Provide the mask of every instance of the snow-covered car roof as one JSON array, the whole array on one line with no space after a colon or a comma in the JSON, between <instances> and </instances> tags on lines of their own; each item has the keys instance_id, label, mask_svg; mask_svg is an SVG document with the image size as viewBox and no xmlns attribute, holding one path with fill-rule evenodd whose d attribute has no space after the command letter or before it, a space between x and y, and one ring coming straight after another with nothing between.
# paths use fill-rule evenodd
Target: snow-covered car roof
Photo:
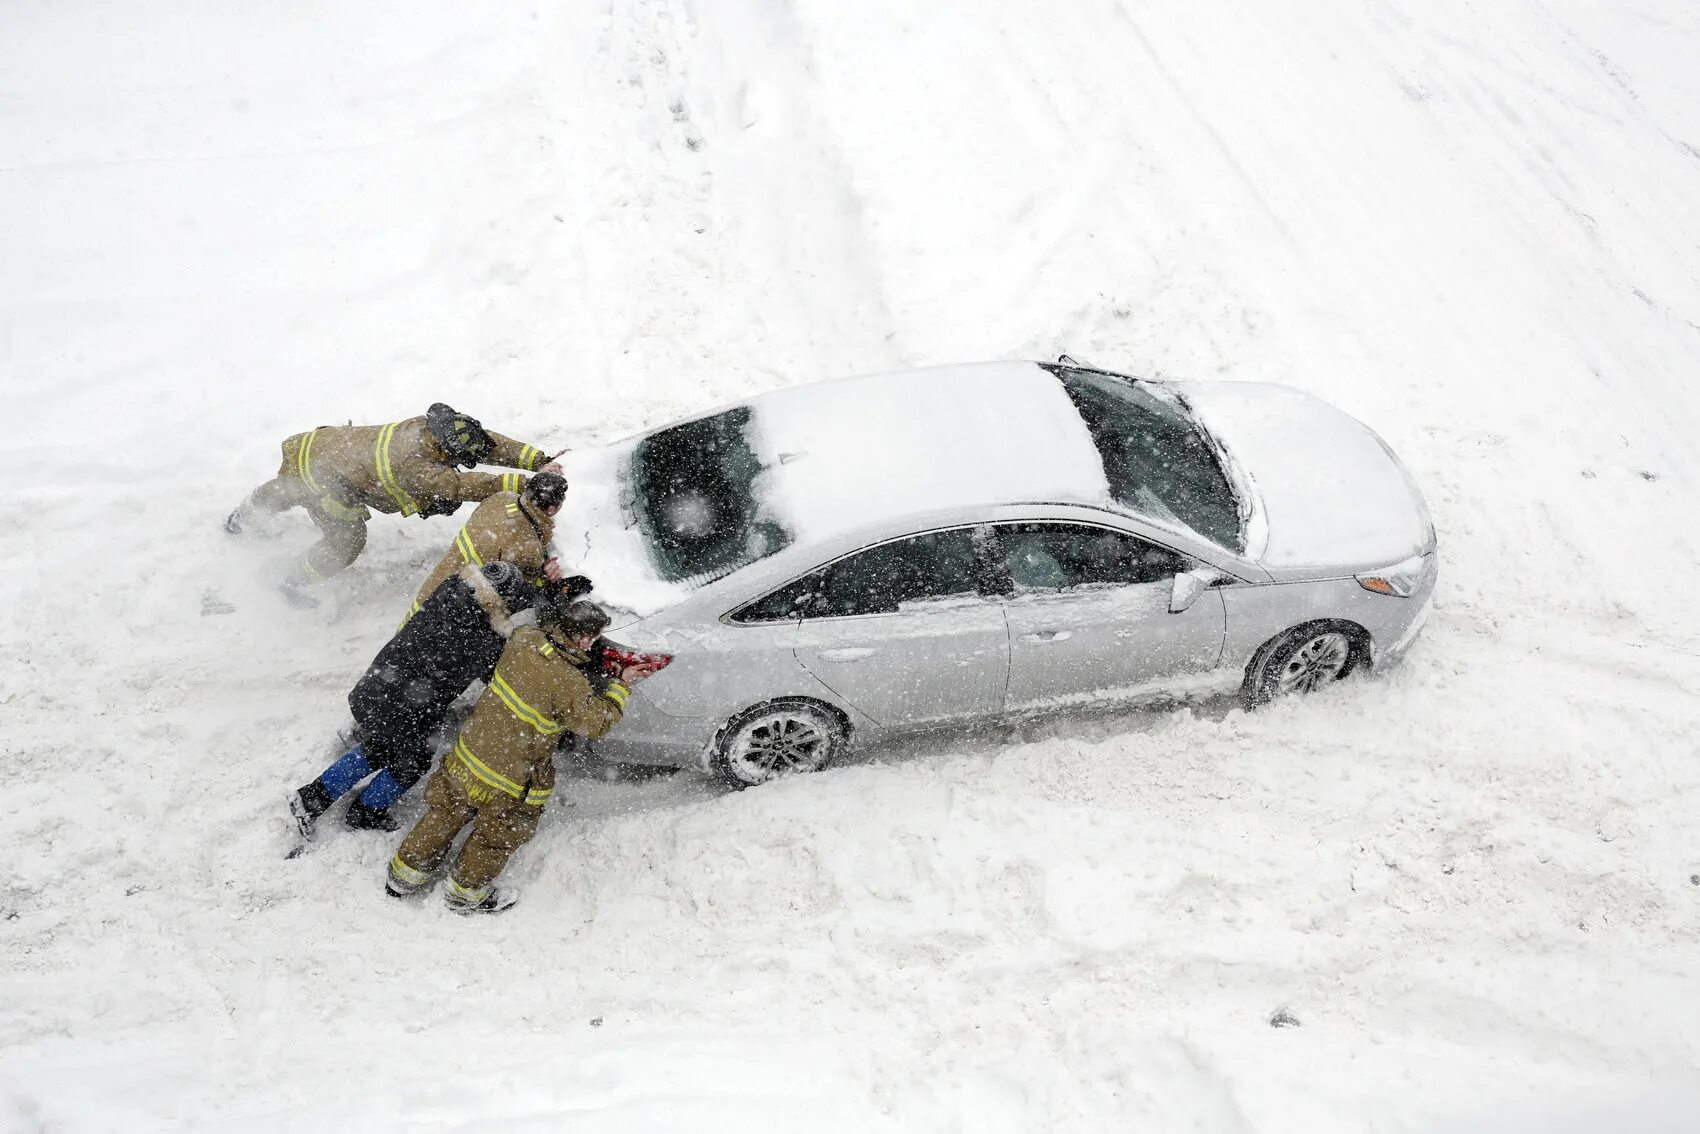
<instances>
[{"instance_id":1,"label":"snow-covered car roof","mask_svg":"<svg viewBox=\"0 0 1700 1134\"><path fill-rule=\"evenodd\" d=\"M681 599L701 580L664 577L638 523L631 523L620 502L631 499L630 460L647 439L739 410L747 413L748 429L740 428L762 469L753 488L762 515L783 527L786 545L808 547L917 516L953 513L1012 503L1043 502L1112 507L1102 460L1078 411L1057 378L1036 363L1015 361L955 365L807 383L763 394L614 444L567 454L564 461L572 490L555 532L555 544L569 565L598 579L598 596L625 612L644 614Z\"/></svg>"},{"instance_id":2,"label":"snow-covered car roof","mask_svg":"<svg viewBox=\"0 0 1700 1134\"><path fill-rule=\"evenodd\" d=\"M1015 502L1041 501L1109 506L1111 502L1102 462L1078 411L1055 376L1032 362L997 362L948 366L827 381L787 388L753 398L753 442L768 471L763 490L768 506L793 526L798 539L820 539L896 517Z\"/></svg>"}]
</instances>

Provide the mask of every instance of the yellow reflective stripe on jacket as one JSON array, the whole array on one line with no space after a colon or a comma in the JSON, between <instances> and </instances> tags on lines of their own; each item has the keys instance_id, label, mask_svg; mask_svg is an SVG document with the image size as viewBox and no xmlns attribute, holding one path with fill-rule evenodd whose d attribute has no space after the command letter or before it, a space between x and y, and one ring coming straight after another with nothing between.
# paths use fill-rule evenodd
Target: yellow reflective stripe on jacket
<instances>
[{"instance_id":1,"label":"yellow reflective stripe on jacket","mask_svg":"<svg viewBox=\"0 0 1700 1134\"><path fill-rule=\"evenodd\" d=\"M457 535L454 542L456 547L459 551L464 563L483 566L484 562L477 550L468 529L463 527Z\"/></svg>"},{"instance_id":2,"label":"yellow reflective stripe on jacket","mask_svg":"<svg viewBox=\"0 0 1700 1134\"><path fill-rule=\"evenodd\" d=\"M310 469L310 452L318 430L314 429L307 434L298 448L296 462L298 474L313 493L319 494L322 490L312 475Z\"/></svg>"},{"instance_id":3,"label":"yellow reflective stripe on jacket","mask_svg":"<svg viewBox=\"0 0 1700 1134\"><path fill-rule=\"evenodd\" d=\"M500 480L503 491L519 493L523 487L526 479L523 474L511 472L500 474Z\"/></svg>"},{"instance_id":4,"label":"yellow reflective stripe on jacket","mask_svg":"<svg viewBox=\"0 0 1700 1134\"><path fill-rule=\"evenodd\" d=\"M553 735L562 732L564 727L543 715L524 701L498 671L492 675L489 687L509 710L516 717L543 735Z\"/></svg>"},{"instance_id":5,"label":"yellow reflective stripe on jacket","mask_svg":"<svg viewBox=\"0 0 1700 1134\"><path fill-rule=\"evenodd\" d=\"M464 738L458 738L452 753L459 758L476 779L516 799L523 799L526 789L520 784L502 775L481 761L466 744Z\"/></svg>"},{"instance_id":6,"label":"yellow reflective stripe on jacket","mask_svg":"<svg viewBox=\"0 0 1700 1134\"><path fill-rule=\"evenodd\" d=\"M401 515L405 517L418 513L420 507L399 485L394 475L390 457L390 447L393 434L400 423L392 423L383 427L380 432L375 451L376 471L383 486L399 507Z\"/></svg>"},{"instance_id":7,"label":"yellow reflective stripe on jacket","mask_svg":"<svg viewBox=\"0 0 1700 1134\"><path fill-rule=\"evenodd\" d=\"M422 606L418 601L412 602L408 612L397 626L396 631L398 632L407 626L414 616L422 610Z\"/></svg>"},{"instance_id":8,"label":"yellow reflective stripe on jacket","mask_svg":"<svg viewBox=\"0 0 1700 1134\"><path fill-rule=\"evenodd\" d=\"M555 649L552 643L546 641L538 647L540 653L544 656L551 656L555 653Z\"/></svg>"},{"instance_id":9,"label":"yellow reflective stripe on jacket","mask_svg":"<svg viewBox=\"0 0 1700 1134\"><path fill-rule=\"evenodd\" d=\"M528 805L541 807L553 793L553 789L528 789L522 802Z\"/></svg>"},{"instance_id":10,"label":"yellow reflective stripe on jacket","mask_svg":"<svg viewBox=\"0 0 1700 1134\"><path fill-rule=\"evenodd\" d=\"M628 687L621 682L616 681L609 684L603 695L623 710L629 693Z\"/></svg>"},{"instance_id":11,"label":"yellow reflective stripe on jacket","mask_svg":"<svg viewBox=\"0 0 1700 1134\"><path fill-rule=\"evenodd\" d=\"M528 471L536 469L541 460L542 452L529 444L523 444L521 450L520 467Z\"/></svg>"},{"instance_id":12,"label":"yellow reflective stripe on jacket","mask_svg":"<svg viewBox=\"0 0 1700 1134\"><path fill-rule=\"evenodd\" d=\"M520 507L517 502L511 502L504 506L506 514L511 515L519 515Z\"/></svg>"}]
</instances>

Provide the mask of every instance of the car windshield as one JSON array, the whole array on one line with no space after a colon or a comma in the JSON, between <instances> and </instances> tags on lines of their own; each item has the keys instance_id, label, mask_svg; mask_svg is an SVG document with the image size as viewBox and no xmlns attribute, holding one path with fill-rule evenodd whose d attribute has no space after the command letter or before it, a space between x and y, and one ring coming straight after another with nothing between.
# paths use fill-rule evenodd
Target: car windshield
<instances>
[{"instance_id":1,"label":"car windshield","mask_svg":"<svg viewBox=\"0 0 1700 1134\"><path fill-rule=\"evenodd\" d=\"M1211 439L1178 402L1167 399L1134 380L1104 373L1058 366L1052 368L1083 419L1102 460L1111 495L1125 507L1165 520L1178 522L1212 542L1237 553L1244 551L1239 506Z\"/></svg>"},{"instance_id":2,"label":"car windshield","mask_svg":"<svg viewBox=\"0 0 1700 1134\"><path fill-rule=\"evenodd\" d=\"M762 507L758 485L765 471L749 441L751 409L739 407L711 416L664 429L640 440L633 451L631 479L635 517L658 573L667 580L699 586L777 551L791 542L791 533Z\"/></svg>"}]
</instances>

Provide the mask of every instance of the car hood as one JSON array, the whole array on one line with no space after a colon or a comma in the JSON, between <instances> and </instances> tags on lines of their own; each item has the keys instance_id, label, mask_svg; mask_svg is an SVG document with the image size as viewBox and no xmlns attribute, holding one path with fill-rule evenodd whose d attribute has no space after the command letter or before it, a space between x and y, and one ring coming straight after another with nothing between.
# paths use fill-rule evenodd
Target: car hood
<instances>
[{"instance_id":1,"label":"car hood","mask_svg":"<svg viewBox=\"0 0 1700 1134\"><path fill-rule=\"evenodd\" d=\"M1378 568L1433 550L1435 534L1422 495L1403 466L1374 431L1344 412L1298 389L1272 384L1219 382L1173 384L1234 463L1236 479L1251 492L1251 513L1247 526L1247 556L1279 579Z\"/></svg>"}]
</instances>

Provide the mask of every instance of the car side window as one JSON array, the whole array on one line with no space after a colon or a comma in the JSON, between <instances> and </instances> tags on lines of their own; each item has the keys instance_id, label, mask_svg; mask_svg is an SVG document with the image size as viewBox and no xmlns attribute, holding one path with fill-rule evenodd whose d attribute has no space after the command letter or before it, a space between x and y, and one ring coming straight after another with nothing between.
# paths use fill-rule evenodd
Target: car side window
<instances>
[{"instance_id":1,"label":"car side window","mask_svg":"<svg viewBox=\"0 0 1700 1134\"><path fill-rule=\"evenodd\" d=\"M758 599L732 614L732 620L739 623L758 623L801 618L812 596L820 594L824 586L824 572L814 572Z\"/></svg>"},{"instance_id":2,"label":"car side window","mask_svg":"<svg viewBox=\"0 0 1700 1134\"><path fill-rule=\"evenodd\" d=\"M1129 535L1089 525L1053 522L997 525L995 530L1002 546L1009 575L1018 591L1064 591L1079 587L1131 585L1163 581L1186 569L1186 561L1178 553Z\"/></svg>"},{"instance_id":3,"label":"car side window","mask_svg":"<svg viewBox=\"0 0 1700 1134\"><path fill-rule=\"evenodd\" d=\"M978 593L976 563L972 529L964 528L922 534L873 547L838 561L826 570L821 602L809 612L810 616L841 616L894 613L906 604L955 596L970 596Z\"/></svg>"}]
</instances>

